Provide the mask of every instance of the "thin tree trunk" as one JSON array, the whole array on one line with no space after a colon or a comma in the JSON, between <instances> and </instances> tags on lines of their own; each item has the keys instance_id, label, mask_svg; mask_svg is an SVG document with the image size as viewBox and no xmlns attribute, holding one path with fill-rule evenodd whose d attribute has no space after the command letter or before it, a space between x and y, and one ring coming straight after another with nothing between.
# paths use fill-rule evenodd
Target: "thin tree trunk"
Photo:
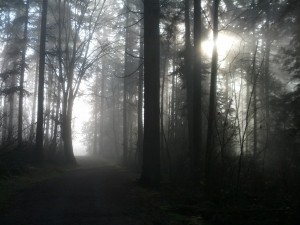
<instances>
[{"instance_id":1,"label":"thin tree trunk","mask_svg":"<svg viewBox=\"0 0 300 225\"><path fill-rule=\"evenodd\" d=\"M144 20L141 21L140 36L140 62L139 60L140 65L139 72L138 91L138 145L137 161L138 167L140 167L142 162L143 142L143 95L144 75L144 49L143 38L142 34L144 27Z\"/></svg>"},{"instance_id":2,"label":"thin tree trunk","mask_svg":"<svg viewBox=\"0 0 300 225\"><path fill-rule=\"evenodd\" d=\"M114 142L114 147L115 155L118 159L119 154L117 153L119 153L118 148L119 150L118 145L119 140L118 137L118 133L116 129L117 129L116 126L116 116L117 118L116 111L116 98L115 94L114 79L112 84L113 88L112 93L113 94L112 98L113 104L113 111L112 120L113 126ZM119 113L118 114L119 116Z\"/></svg>"},{"instance_id":3,"label":"thin tree trunk","mask_svg":"<svg viewBox=\"0 0 300 225\"><path fill-rule=\"evenodd\" d=\"M56 114L55 113L55 104L54 102L55 100L53 95L52 101L50 113L51 113L50 118L51 119L50 126L50 145L51 145L54 135L55 119ZM53 92L55 93L57 88L57 86L54 86L54 88Z\"/></svg>"},{"instance_id":4,"label":"thin tree trunk","mask_svg":"<svg viewBox=\"0 0 300 225\"><path fill-rule=\"evenodd\" d=\"M256 156L257 158L257 85L255 82L253 85L253 151L255 159L254 158L255 162L257 160ZM256 76L255 65L256 61L257 60L253 59L254 72L254 76Z\"/></svg>"},{"instance_id":5,"label":"thin tree trunk","mask_svg":"<svg viewBox=\"0 0 300 225\"><path fill-rule=\"evenodd\" d=\"M176 101L175 97L176 81L175 82L176 78L176 75L173 75L172 78L172 83L171 100L171 127L170 131L171 129L170 135L171 133L171 140L174 141L175 137L175 123L176 125L175 119L176 121L175 114L175 109L176 105L175 101ZM173 71L175 71L175 62L173 62Z\"/></svg>"},{"instance_id":6,"label":"thin tree trunk","mask_svg":"<svg viewBox=\"0 0 300 225\"><path fill-rule=\"evenodd\" d=\"M58 73L59 71L58 78L58 86L59 84L56 106L56 122L54 132L54 137L56 142L56 138L57 140L58 125L60 125L61 134L60 137L60 144L59 148L63 147L62 146L63 140L63 135L64 129L62 123L64 119L63 115L61 118L60 113L60 108L62 104L61 114L64 115L65 93L65 87L63 81L63 64L62 59L63 61L62 54L62 25L64 22L64 18L61 17L62 13L63 15L61 0L59 0L58 3L58 12L59 16L58 21L59 21L58 26ZM65 9L65 3L64 1L63 9ZM57 146L55 142L55 148Z\"/></svg>"},{"instance_id":7,"label":"thin tree trunk","mask_svg":"<svg viewBox=\"0 0 300 225\"><path fill-rule=\"evenodd\" d=\"M1 134L3 135L3 125L4 121L3 122L4 116L4 102L5 104L4 99L6 99L2 96L0 96L0 121L1 125L2 125L0 129L1 129ZM3 139L2 140L3 136L2 136L1 140L0 141L0 146L3 145L3 141L2 143Z\"/></svg>"},{"instance_id":8,"label":"thin tree trunk","mask_svg":"<svg viewBox=\"0 0 300 225\"><path fill-rule=\"evenodd\" d=\"M98 144L99 140L97 136L98 132L98 126L97 120L98 122L98 115L97 117L98 111L98 98L97 94L98 92L99 78L99 74L97 74L96 81L96 85L94 87L94 120L94 136L93 155L97 155L98 151ZM99 144L99 149L101 146L101 141ZM101 123L100 125L100 130L101 128ZM100 134L101 136L101 131ZM101 97L100 98L101 100Z\"/></svg>"},{"instance_id":9,"label":"thin tree trunk","mask_svg":"<svg viewBox=\"0 0 300 225\"><path fill-rule=\"evenodd\" d=\"M217 80L218 55L216 43L218 36L218 12L219 4L220 0L214 0L213 24L213 37L214 43L212 59L211 72L210 96L209 101L208 125L207 138L206 154L205 171L205 178L206 192L210 195L212 188L212 179L214 179L212 172L213 166L213 162L212 161L214 157L216 144L215 138L216 120L216 112L217 102L216 103Z\"/></svg>"},{"instance_id":10,"label":"thin tree trunk","mask_svg":"<svg viewBox=\"0 0 300 225\"><path fill-rule=\"evenodd\" d=\"M191 173L193 176L195 182L196 178L196 171L197 171L195 163L196 161L195 157L194 144L194 91L193 80L194 80L191 68L192 64L191 59L192 59L191 54L191 40L190 35L191 37L190 28L190 20L189 16L190 12L190 0L185 0L185 59L184 57L185 78L187 85L187 104L188 118L187 116L188 124L188 136L189 150L191 158L192 163L191 164Z\"/></svg>"},{"instance_id":11,"label":"thin tree trunk","mask_svg":"<svg viewBox=\"0 0 300 225\"><path fill-rule=\"evenodd\" d=\"M201 149L202 149L202 101L201 97L202 93L202 73L201 69L202 67L201 46L202 34L201 28L202 24L201 13L201 0L194 0L194 72L192 81L194 86L193 89L194 112L193 113L194 122L193 131L194 135L193 136L193 163L195 180L201 178L202 171L205 167L200 165L203 156Z\"/></svg>"},{"instance_id":12,"label":"thin tree trunk","mask_svg":"<svg viewBox=\"0 0 300 225\"><path fill-rule=\"evenodd\" d=\"M8 96L4 96L4 100L3 113L2 117L3 115L2 121L3 119L2 132L2 143L5 143L7 140L8 132L7 134L8 129L7 131L8 125ZM8 84L7 80L5 83L5 88L7 88Z\"/></svg>"},{"instance_id":13,"label":"thin tree trunk","mask_svg":"<svg viewBox=\"0 0 300 225\"><path fill-rule=\"evenodd\" d=\"M265 64L264 73L265 77L264 81L265 91L265 104L266 124L266 144L264 152L263 161L263 172L264 174L265 160L266 154L269 149L270 142L269 138L270 134L270 88L270 73L269 69L270 65L270 54L271 48L270 19L271 14L270 9L271 5L269 2L266 11L267 9L266 15L267 13L266 28L266 41Z\"/></svg>"},{"instance_id":14,"label":"thin tree trunk","mask_svg":"<svg viewBox=\"0 0 300 225\"><path fill-rule=\"evenodd\" d=\"M52 154L54 155L56 153L57 143L58 130L59 120L60 120L59 115L61 99L61 86L59 80L57 83L57 90L58 88L57 94L56 104L55 115L55 121L53 134L52 145Z\"/></svg>"},{"instance_id":15,"label":"thin tree trunk","mask_svg":"<svg viewBox=\"0 0 300 225\"><path fill-rule=\"evenodd\" d=\"M164 123L165 125L164 114L165 96L165 87L168 66L168 62L169 50L170 43L167 41L166 45L167 44L165 52L165 56L162 63L162 78L161 87L160 106L160 139L161 149L161 153L162 163L167 154L165 154L167 149L167 143L163 140L165 140L165 128Z\"/></svg>"},{"instance_id":16,"label":"thin tree trunk","mask_svg":"<svg viewBox=\"0 0 300 225\"><path fill-rule=\"evenodd\" d=\"M45 136L45 144L48 148L50 137L49 138L50 125L50 119L51 101L52 84L53 80L53 73L52 71L48 71L48 81L47 98L46 105L45 124L46 122L45 131L46 129Z\"/></svg>"},{"instance_id":17,"label":"thin tree trunk","mask_svg":"<svg viewBox=\"0 0 300 225\"><path fill-rule=\"evenodd\" d=\"M252 103L252 98L254 107L256 105L255 100L256 102L256 87L258 76L256 72L256 64L257 50L258 44L256 44L253 54L252 64L251 73L252 85L253 85L251 93L249 93L249 98L247 104L247 108L245 122L245 127L243 132L241 135L241 127L240 122L238 123L240 139L240 154L238 162L237 184L236 187L236 197L238 198L240 190L240 180L242 168L242 163L244 152L244 147L247 136L247 132L250 122L250 114ZM254 159L254 168L256 167L256 163ZM237 118L239 118L238 115Z\"/></svg>"},{"instance_id":18,"label":"thin tree trunk","mask_svg":"<svg viewBox=\"0 0 300 225\"><path fill-rule=\"evenodd\" d=\"M253 28L253 36L254 52L252 62L252 69L253 95L253 144L254 164L254 170L256 170L257 150L257 81L256 77L258 76L257 74L256 67L257 49L257 45L255 45L255 38L256 40L255 34L256 34L255 30L255 26L256 24L254 19L252 24ZM252 0L252 4L251 5L254 10L255 4L255 0Z\"/></svg>"},{"instance_id":19,"label":"thin tree trunk","mask_svg":"<svg viewBox=\"0 0 300 225\"><path fill-rule=\"evenodd\" d=\"M8 132L9 116L8 118L9 112L8 105L10 98L10 96L5 95L4 97L4 101L3 118L2 135L2 142L5 143L8 141ZM6 26L5 27L8 31L9 27L10 21L10 10L7 10L6 14L5 15L5 22ZM5 85L5 89L7 89L9 85L10 79L8 79L4 81ZM6 37L8 40L10 37L10 33L7 32Z\"/></svg>"},{"instance_id":20,"label":"thin tree trunk","mask_svg":"<svg viewBox=\"0 0 300 225\"><path fill-rule=\"evenodd\" d=\"M104 143L103 144L104 138L104 119L105 113L104 115L105 109L104 109L105 91L105 85L106 80L105 76L106 70L105 63L106 63L104 59L102 59L102 70L101 85L101 89L100 106L100 127L99 144L99 154L103 153Z\"/></svg>"},{"instance_id":21,"label":"thin tree trunk","mask_svg":"<svg viewBox=\"0 0 300 225\"><path fill-rule=\"evenodd\" d=\"M43 127L43 115L44 93L44 84L45 62L45 58L46 54L45 50L46 44L46 32L47 16L48 0L43 0L42 9L41 31L40 40L40 47L39 68L39 77L38 98L38 108L37 119L36 140L36 150L35 154L36 156L36 160L40 162L42 161L44 156L43 149L44 132Z\"/></svg>"},{"instance_id":22,"label":"thin tree trunk","mask_svg":"<svg viewBox=\"0 0 300 225\"><path fill-rule=\"evenodd\" d=\"M24 32L23 36L24 42L24 46L22 50L21 68L20 81L20 85L19 104L18 123L18 145L21 146L23 141L23 103L24 93L23 89L24 87L24 82L26 57L27 44L28 22L29 4L29 0L26 0L25 23L24 21Z\"/></svg>"},{"instance_id":23,"label":"thin tree trunk","mask_svg":"<svg viewBox=\"0 0 300 225\"><path fill-rule=\"evenodd\" d=\"M14 126L15 108L15 93L11 93L8 98L9 100L9 115L7 115L8 117L8 142L11 143L13 142L14 130ZM14 74L11 78L11 87L15 87L16 85L16 77Z\"/></svg>"},{"instance_id":24,"label":"thin tree trunk","mask_svg":"<svg viewBox=\"0 0 300 225\"><path fill-rule=\"evenodd\" d=\"M247 74L247 85L246 102L248 102L252 100L249 98L254 96L250 95L250 89L252 83L253 85L253 79L254 81L253 74L253 69L256 69L252 67L254 66L252 65L250 65L250 68ZM246 139L245 142L246 142L245 145L246 151L248 151L250 150L250 146L251 140L249 136L250 136L250 131L247 131ZM252 43L254 49L255 43L255 26L256 22L257 21L253 20L251 25L252 25L253 38ZM249 11L250 10L254 10L255 8L255 0L252 0ZM246 123L249 123L249 121L246 121ZM250 62L253 63L253 60ZM255 50L256 52L256 48L255 46ZM252 93L253 95L253 91L252 89Z\"/></svg>"},{"instance_id":25,"label":"thin tree trunk","mask_svg":"<svg viewBox=\"0 0 300 225\"><path fill-rule=\"evenodd\" d=\"M130 115L128 119L129 131L129 149L127 159L129 163L129 160L132 159L133 143L133 126L132 115L131 117L132 113L130 113Z\"/></svg>"},{"instance_id":26,"label":"thin tree trunk","mask_svg":"<svg viewBox=\"0 0 300 225\"><path fill-rule=\"evenodd\" d=\"M127 159L128 156L128 106L127 108L128 100L128 81L126 76L129 74L129 58L127 53L129 52L129 12L127 12L126 15L126 19L125 23L126 27L125 42L125 66L124 70L123 87L123 161L126 165L128 158Z\"/></svg>"}]
</instances>

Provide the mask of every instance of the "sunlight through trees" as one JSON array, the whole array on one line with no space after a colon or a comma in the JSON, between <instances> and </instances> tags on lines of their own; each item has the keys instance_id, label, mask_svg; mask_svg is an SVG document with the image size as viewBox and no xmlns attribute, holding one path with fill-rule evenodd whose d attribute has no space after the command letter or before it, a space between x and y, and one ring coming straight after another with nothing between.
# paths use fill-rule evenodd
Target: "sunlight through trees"
<instances>
[{"instance_id":1,"label":"sunlight through trees","mask_svg":"<svg viewBox=\"0 0 300 225\"><path fill-rule=\"evenodd\" d=\"M224 0L164 0L80 0L18 0L8 1L0 0L0 82L0 167L16 159L18 163L27 165L35 162L51 162L76 165L76 156L85 154L119 163L136 171L141 175L140 181L148 186L157 187L162 183L191 184L199 188L209 200L222 199L231 203L235 200L252 196L257 199L274 187L279 193L290 192L299 195L300 167L299 160L300 100L299 64L300 46L300 2L295 0L238 0L234 1ZM280 196L278 201L282 202L284 197Z\"/></svg>"}]
</instances>

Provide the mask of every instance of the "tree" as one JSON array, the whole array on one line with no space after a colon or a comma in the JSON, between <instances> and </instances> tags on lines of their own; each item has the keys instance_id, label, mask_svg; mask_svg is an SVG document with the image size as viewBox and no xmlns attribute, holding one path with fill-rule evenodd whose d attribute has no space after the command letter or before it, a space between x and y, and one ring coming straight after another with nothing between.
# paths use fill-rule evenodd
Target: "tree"
<instances>
[{"instance_id":1,"label":"tree","mask_svg":"<svg viewBox=\"0 0 300 225\"><path fill-rule=\"evenodd\" d=\"M29 4L29 0L26 0L25 18L24 27L24 31L23 40L24 44L22 52L21 66L20 83L19 105L18 125L18 143L20 147L22 145L23 137L22 132L23 134L23 110L24 88L24 80L26 63L25 60L27 47L28 31Z\"/></svg>"},{"instance_id":2,"label":"tree","mask_svg":"<svg viewBox=\"0 0 300 225\"><path fill-rule=\"evenodd\" d=\"M160 113L159 106L160 68L160 50L159 25L160 7L159 0L149 0L144 2L144 67L145 71L144 76L144 81L145 89L144 96L145 100L144 105L144 129L143 152L143 160L141 182L150 186L158 186L160 182L160 134L159 119Z\"/></svg>"},{"instance_id":3,"label":"tree","mask_svg":"<svg viewBox=\"0 0 300 225\"><path fill-rule=\"evenodd\" d=\"M81 83L85 76L90 70L94 64L98 62L102 57L110 51L110 47L109 43L103 43L98 39L96 37L98 30L100 29L102 16L105 9L106 0L100 1L93 0L75 1L60 1L57 3L58 13L56 10L54 16L58 31L58 37L56 33L56 47L53 51L57 53L57 59L59 71L59 80L61 84L62 90L62 135L65 157L66 162L72 164L76 163L76 161L73 150L72 137L72 120L74 101L78 93Z\"/></svg>"},{"instance_id":4,"label":"tree","mask_svg":"<svg viewBox=\"0 0 300 225\"><path fill-rule=\"evenodd\" d=\"M218 18L219 6L220 0L214 0L213 13L213 43L214 43L212 56L211 73L210 93L209 102L208 122L207 135L206 154L205 169L205 173L206 189L207 193L211 193L213 174L212 175L213 165L213 161L215 153L215 149L216 145L215 139L216 131L215 133L216 125L216 110L217 104L216 100L217 84L218 60L218 56L217 45L216 45L218 37L218 22L219 24Z\"/></svg>"},{"instance_id":5,"label":"tree","mask_svg":"<svg viewBox=\"0 0 300 225\"><path fill-rule=\"evenodd\" d=\"M187 118L188 122L189 138L189 151L193 161L191 170L194 176L195 180L196 180L195 158L194 141L194 125L195 127L194 120L194 100L193 102L194 96L194 78L191 69L192 69L191 44L190 20L190 2L189 0L185 0L185 55L184 60L185 78L187 85L187 110L188 114Z\"/></svg>"},{"instance_id":6,"label":"tree","mask_svg":"<svg viewBox=\"0 0 300 225\"><path fill-rule=\"evenodd\" d=\"M128 124L128 115L129 117L128 108L128 100L129 102L128 94L129 96L128 89L128 81L127 77L130 72L130 65L129 55L130 47L131 47L129 42L130 40L130 34L129 17L130 13L126 11L125 26L125 30L126 28L125 35L125 51L124 58L125 56L124 63L124 67L123 90L123 161L125 164L128 163ZM126 0L125 5L125 7L129 7L129 2L130 1Z\"/></svg>"},{"instance_id":7,"label":"tree","mask_svg":"<svg viewBox=\"0 0 300 225\"><path fill-rule=\"evenodd\" d=\"M143 135L144 131L143 124L143 98L144 78L144 46L142 32L143 34L144 24L144 20L141 21L140 36L140 62L139 74L138 93L138 139L137 148L138 146L137 153L138 154L137 157L138 164L139 166L141 165L143 146Z\"/></svg>"},{"instance_id":8,"label":"tree","mask_svg":"<svg viewBox=\"0 0 300 225\"><path fill-rule=\"evenodd\" d=\"M44 157L43 154L44 129L43 125L44 123L43 106L44 108L44 75L45 71L46 43L46 32L47 18L48 4L48 0L43 0L42 9L41 31L40 38L40 46L39 67L39 74L38 95L37 120L36 137L36 157L37 161L42 161Z\"/></svg>"},{"instance_id":9,"label":"tree","mask_svg":"<svg viewBox=\"0 0 300 225\"><path fill-rule=\"evenodd\" d=\"M200 166L201 160L202 154L201 156L202 140L202 96L202 70L201 47L202 34L201 29L202 23L201 14L201 0L194 0L194 62L193 81L192 86L193 84L193 100L194 110L193 115L194 119L193 136L193 168L194 174L197 178L199 175ZM203 168L205 167L200 167Z\"/></svg>"},{"instance_id":10,"label":"tree","mask_svg":"<svg viewBox=\"0 0 300 225\"><path fill-rule=\"evenodd\" d=\"M22 61L22 54L24 47L24 41L23 37L24 33L23 31L24 19L25 18L23 10L22 10L24 2L20 0L17 0L3 5L4 12L1 20L4 31L4 35L2 37L5 41L5 46L3 50L3 64L1 73L1 77L5 87L2 87L1 94L6 96L4 98L3 121L3 130L2 137L5 142L10 145L14 143L16 130L15 128L17 123L16 92L21 94L23 90L20 90L20 86L17 85L17 79L22 71L23 64L25 66ZM16 16L12 16L13 13Z\"/></svg>"}]
</instances>

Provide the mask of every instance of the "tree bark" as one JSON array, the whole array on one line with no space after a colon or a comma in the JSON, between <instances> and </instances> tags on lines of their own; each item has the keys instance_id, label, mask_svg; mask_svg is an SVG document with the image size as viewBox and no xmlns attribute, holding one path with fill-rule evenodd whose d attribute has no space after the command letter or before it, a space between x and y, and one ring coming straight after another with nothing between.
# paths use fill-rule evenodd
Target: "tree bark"
<instances>
[{"instance_id":1,"label":"tree bark","mask_svg":"<svg viewBox=\"0 0 300 225\"><path fill-rule=\"evenodd\" d=\"M19 103L18 122L18 145L21 146L23 141L23 106L24 90L23 92L24 84L25 67L26 59L26 54L28 37L28 20L29 4L29 0L26 0L25 18L24 27L24 32L23 36L24 42L24 46L22 50L21 68L20 81L20 86Z\"/></svg>"},{"instance_id":2,"label":"tree bark","mask_svg":"<svg viewBox=\"0 0 300 225\"><path fill-rule=\"evenodd\" d=\"M53 81L53 71L48 70L48 81L47 96L46 103L45 120L45 131L46 129L45 136L45 144L48 148L49 147L50 139L50 126L51 112L51 108L52 94L51 94L53 90L52 91Z\"/></svg>"},{"instance_id":3,"label":"tree bark","mask_svg":"<svg viewBox=\"0 0 300 225\"><path fill-rule=\"evenodd\" d=\"M107 70L106 66L106 62L104 58L102 60L102 65L101 87L100 107L100 125L99 144L99 153L101 156L101 150L103 154L104 142L103 144L104 138L104 118L105 114L104 113L105 111L104 106L105 94L106 79L105 74Z\"/></svg>"},{"instance_id":4,"label":"tree bark","mask_svg":"<svg viewBox=\"0 0 300 225\"><path fill-rule=\"evenodd\" d=\"M145 72L144 80L145 90L144 96L145 100L144 117L144 131L143 154L143 160L141 182L149 186L159 186L160 182L160 127L159 123L160 109L159 101L160 81L160 48L159 27L160 5L159 0L148 0L144 2L144 52L145 56L144 60Z\"/></svg>"},{"instance_id":5,"label":"tree bark","mask_svg":"<svg viewBox=\"0 0 300 225\"><path fill-rule=\"evenodd\" d=\"M8 117L8 134L7 139L8 143L12 143L14 140L13 141L14 136L14 132L15 114L15 102L16 98L15 93L10 93L8 98L9 104L9 115L7 115ZM14 74L11 78L10 82L10 86L13 87L15 87L17 82L16 80L16 76Z\"/></svg>"},{"instance_id":6,"label":"tree bark","mask_svg":"<svg viewBox=\"0 0 300 225\"><path fill-rule=\"evenodd\" d=\"M39 76L38 97L38 106L37 119L36 140L36 148L35 153L36 159L39 163L40 162L42 161L44 157L43 148L44 132L43 127L43 115L44 93L44 84L45 62L45 58L46 54L45 50L46 44L46 32L47 16L48 0L43 0L42 9L41 31L40 40L40 47L39 68Z\"/></svg>"},{"instance_id":7,"label":"tree bark","mask_svg":"<svg viewBox=\"0 0 300 225\"><path fill-rule=\"evenodd\" d=\"M265 160L266 154L269 149L270 143L270 92L270 59L271 43L270 22L271 11L270 13L270 9L271 5L269 1L267 8L266 9L266 17L267 15L266 24L266 37L265 62L264 73L265 79L264 77L265 95L265 105L266 125L266 143L264 152L263 163L263 171L265 168Z\"/></svg>"},{"instance_id":8,"label":"tree bark","mask_svg":"<svg viewBox=\"0 0 300 225\"><path fill-rule=\"evenodd\" d=\"M141 65L139 69L138 92L138 142L137 162L139 168L140 167L142 163L143 142L143 132L144 134L143 127L143 96L144 76L144 50L143 35L142 37L144 26L144 20L141 21L140 34L140 62L139 60L140 65Z\"/></svg>"},{"instance_id":9,"label":"tree bark","mask_svg":"<svg viewBox=\"0 0 300 225\"><path fill-rule=\"evenodd\" d=\"M115 157L118 158L119 158L119 132L117 131L117 127L116 125L119 120L119 115L120 115L119 111L117 111L119 103L118 99L116 96L116 89L120 88L118 84L116 88L115 89L114 83L114 79L112 84L113 88L112 93L113 109L112 122L114 138L114 147Z\"/></svg>"},{"instance_id":10,"label":"tree bark","mask_svg":"<svg viewBox=\"0 0 300 225\"><path fill-rule=\"evenodd\" d=\"M100 99L102 98L97 96L98 92L99 82L99 75L97 72L96 79L96 83L94 87L94 121L94 135L93 139L94 143L93 148L93 155L97 155L98 151L98 147L100 148L101 146L101 141L98 146L98 142L99 142L98 135L98 122L97 124L98 118L98 98L100 98ZM101 123L100 125L100 136L101 134Z\"/></svg>"},{"instance_id":11,"label":"tree bark","mask_svg":"<svg viewBox=\"0 0 300 225\"><path fill-rule=\"evenodd\" d=\"M55 115L55 119L53 135L52 144L52 155L54 156L56 152L57 144L58 129L60 117L59 112L60 112L61 94L61 86L59 81L56 82L57 88L57 97L56 102Z\"/></svg>"},{"instance_id":12,"label":"tree bark","mask_svg":"<svg viewBox=\"0 0 300 225\"><path fill-rule=\"evenodd\" d=\"M129 52L129 12L127 12L126 15L126 19L125 24L126 28L125 39L125 66L124 70L123 87L123 163L126 164L128 160L128 106L127 108L128 102L128 91L127 76L129 73L129 58L127 53Z\"/></svg>"},{"instance_id":13,"label":"tree bark","mask_svg":"<svg viewBox=\"0 0 300 225\"><path fill-rule=\"evenodd\" d=\"M165 124L164 115L165 95L166 79L168 68L168 64L169 50L170 44L168 40L167 39L166 45L164 51L165 51L164 56L164 57L162 60L162 71L161 69L162 77L161 87L160 100L160 134L161 154L161 159L163 163L166 155L165 152L167 152L167 144L166 146L164 141L165 135L165 131L164 122Z\"/></svg>"},{"instance_id":14,"label":"tree bark","mask_svg":"<svg viewBox=\"0 0 300 225\"><path fill-rule=\"evenodd\" d=\"M196 172L195 164L194 137L194 99L193 101L194 95L193 76L191 68L192 64L191 59L192 59L191 54L191 40L190 35L191 37L190 26L190 20L189 16L190 12L190 0L185 0L185 55L184 62L185 74L185 78L187 85L187 111L188 117L187 115L188 125L188 132L189 150L192 163L191 164L191 172L195 181L196 177L195 174Z\"/></svg>"},{"instance_id":15,"label":"tree bark","mask_svg":"<svg viewBox=\"0 0 300 225\"><path fill-rule=\"evenodd\" d=\"M192 83L193 87L193 101L194 109L193 116L194 120L193 133L194 133L193 138L193 166L194 176L197 180L201 178L201 172L204 167L200 165L202 156L201 152L202 144L202 97L201 99L202 91L202 73L201 68L202 68L201 45L201 28L202 24L201 13L201 0L194 0L194 71Z\"/></svg>"},{"instance_id":16,"label":"tree bark","mask_svg":"<svg viewBox=\"0 0 300 225\"><path fill-rule=\"evenodd\" d=\"M67 97L69 98L64 98L65 102L63 107L63 137L64 147L65 159L67 164L76 164L76 160L74 155L72 141L72 114L74 101L74 97L72 96Z\"/></svg>"},{"instance_id":17,"label":"tree bark","mask_svg":"<svg viewBox=\"0 0 300 225\"><path fill-rule=\"evenodd\" d=\"M216 142L215 144L216 124L216 110L217 104L216 100L217 82L217 78L218 56L217 47L216 43L218 38L218 12L219 4L220 0L214 0L213 24L213 36L214 44L212 57L211 72L210 96L209 101L208 125L207 138L206 154L205 171L205 181L206 191L208 194L211 193L213 176L212 171L213 167L212 162L215 152L215 148Z\"/></svg>"}]
</instances>

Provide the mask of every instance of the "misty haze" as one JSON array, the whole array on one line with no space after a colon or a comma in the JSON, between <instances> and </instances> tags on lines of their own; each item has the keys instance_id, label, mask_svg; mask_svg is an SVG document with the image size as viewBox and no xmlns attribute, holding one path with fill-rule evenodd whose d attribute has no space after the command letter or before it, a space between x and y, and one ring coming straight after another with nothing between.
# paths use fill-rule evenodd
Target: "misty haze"
<instances>
[{"instance_id":1,"label":"misty haze","mask_svg":"<svg viewBox=\"0 0 300 225\"><path fill-rule=\"evenodd\" d=\"M49 0L0 0L0 225L208 225L300 225L300 1L293 0Z\"/></svg>"}]
</instances>

